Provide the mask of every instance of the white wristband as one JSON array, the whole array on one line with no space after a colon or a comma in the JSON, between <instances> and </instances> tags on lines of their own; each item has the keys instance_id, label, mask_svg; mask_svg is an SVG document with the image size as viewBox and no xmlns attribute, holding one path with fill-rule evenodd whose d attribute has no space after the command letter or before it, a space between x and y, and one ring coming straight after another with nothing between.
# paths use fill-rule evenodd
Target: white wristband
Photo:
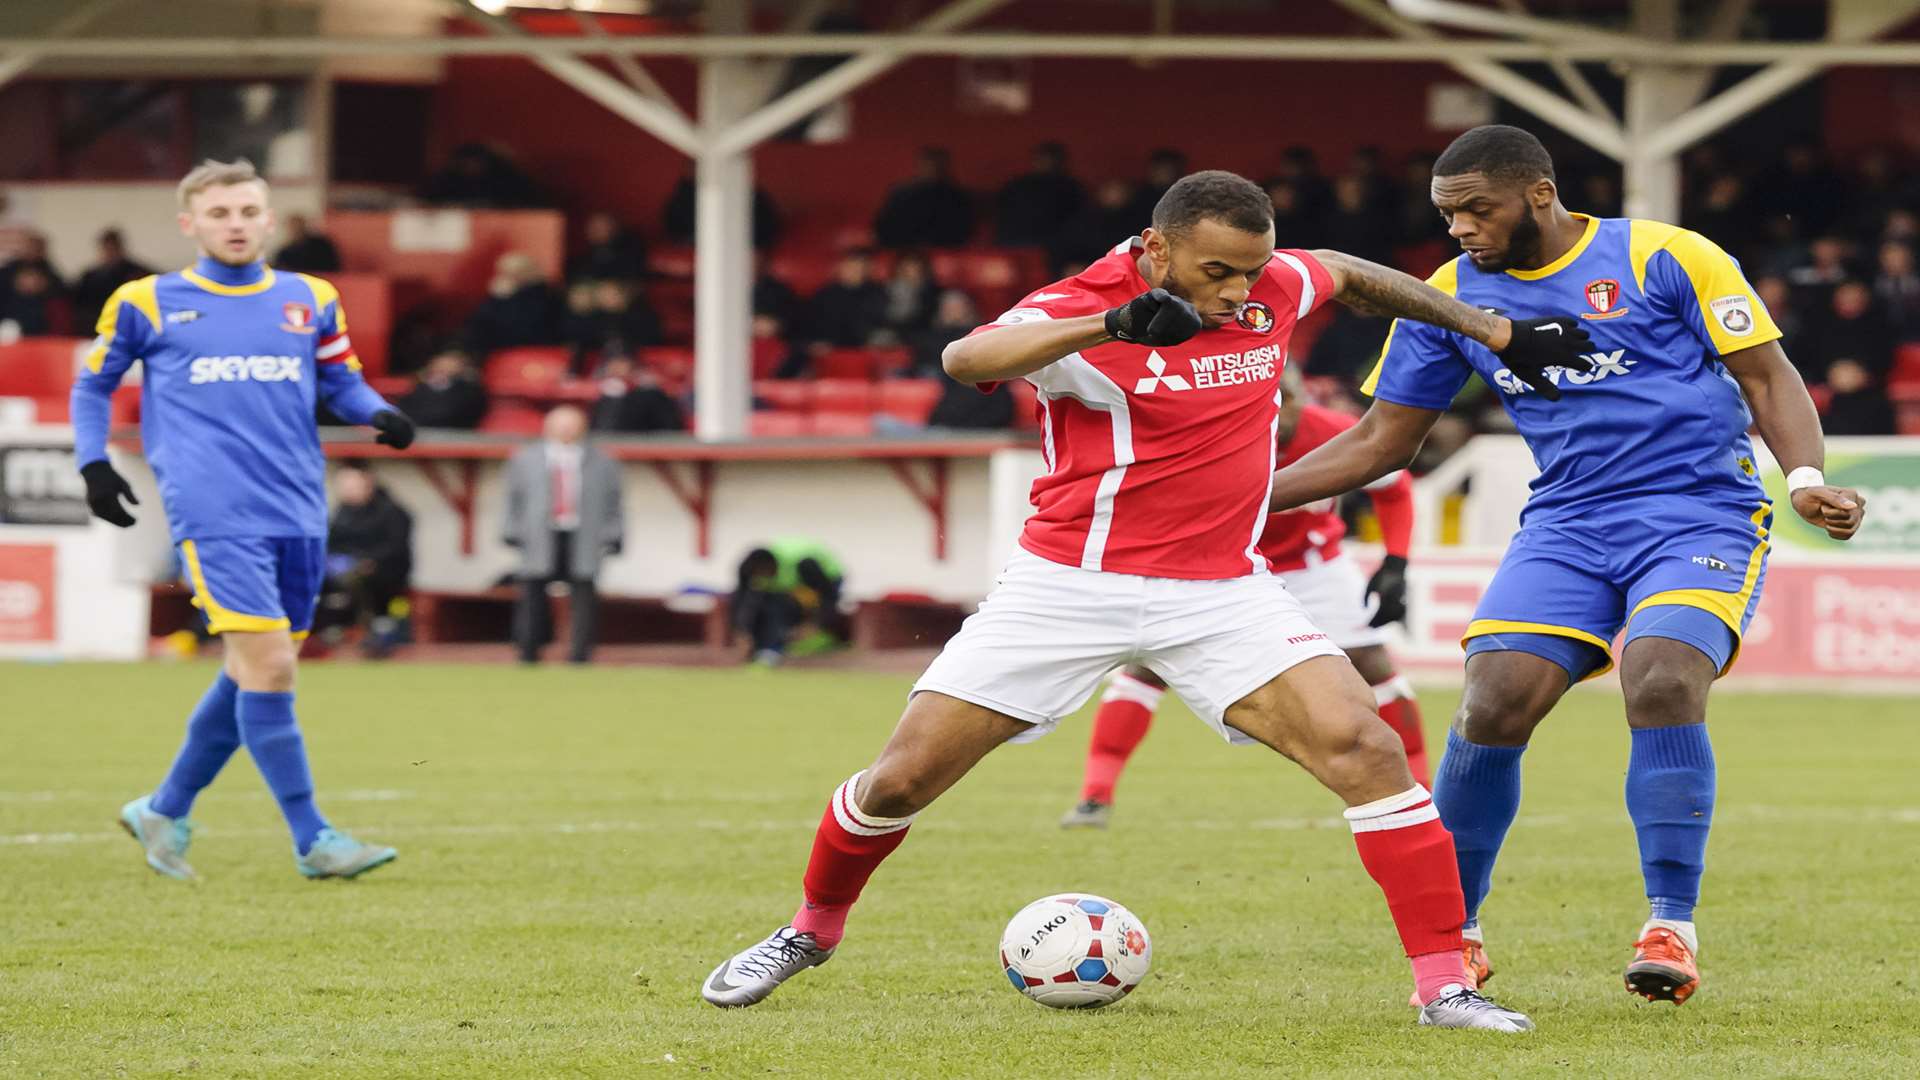
<instances>
[{"instance_id":1,"label":"white wristband","mask_svg":"<svg viewBox=\"0 0 1920 1080\"><path fill-rule=\"evenodd\" d=\"M1820 469L1810 466L1801 466L1792 470L1787 477L1787 486L1790 495L1803 488L1819 486L1825 486L1826 482Z\"/></svg>"}]
</instances>

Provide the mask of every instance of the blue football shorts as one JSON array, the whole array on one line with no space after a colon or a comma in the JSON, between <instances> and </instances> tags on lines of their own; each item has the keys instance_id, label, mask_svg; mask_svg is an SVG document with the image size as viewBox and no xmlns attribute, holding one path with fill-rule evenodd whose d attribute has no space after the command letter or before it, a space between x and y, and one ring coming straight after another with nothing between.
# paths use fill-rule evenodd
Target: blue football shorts
<instances>
[{"instance_id":1,"label":"blue football shorts","mask_svg":"<svg viewBox=\"0 0 1920 1080\"><path fill-rule=\"evenodd\" d=\"M1740 638L1752 620L1764 583L1772 504L1758 503L1748 512L1671 498L1642 508L1624 505L1602 517L1529 525L1515 535L1462 640L1468 655L1511 649L1541 656L1565 668L1571 681L1598 676L1613 667L1612 641L1625 629L1622 648L1641 636L1665 637L1695 646L1724 674L1737 657Z\"/></svg>"},{"instance_id":2,"label":"blue football shorts","mask_svg":"<svg viewBox=\"0 0 1920 1080\"><path fill-rule=\"evenodd\" d=\"M195 605L205 612L210 633L290 631L297 638L304 638L311 627L325 575L327 547L323 538L217 538L180 541L179 550L193 589Z\"/></svg>"}]
</instances>

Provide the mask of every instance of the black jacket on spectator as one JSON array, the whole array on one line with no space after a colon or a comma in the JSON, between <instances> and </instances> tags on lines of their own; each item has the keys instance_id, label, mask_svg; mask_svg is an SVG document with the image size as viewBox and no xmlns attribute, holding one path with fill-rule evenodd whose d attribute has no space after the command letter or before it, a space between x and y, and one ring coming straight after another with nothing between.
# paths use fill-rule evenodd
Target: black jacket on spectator
<instances>
[{"instance_id":1,"label":"black jacket on spectator","mask_svg":"<svg viewBox=\"0 0 1920 1080\"><path fill-rule=\"evenodd\" d=\"M1834 395L1822 420L1823 431L1830 436L1856 435L1891 435L1896 433L1896 420L1893 406L1883 387L1874 386L1854 392Z\"/></svg>"},{"instance_id":2,"label":"black jacket on spectator","mask_svg":"<svg viewBox=\"0 0 1920 1080\"><path fill-rule=\"evenodd\" d=\"M873 282L851 287L832 281L816 292L808 302L803 314L807 339L839 347L861 347L867 345L872 334L885 325L887 294L884 286Z\"/></svg>"},{"instance_id":3,"label":"black jacket on spectator","mask_svg":"<svg viewBox=\"0 0 1920 1080\"><path fill-rule=\"evenodd\" d=\"M789 326L793 323L797 305L797 297L793 289L784 282L770 274L762 273L755 278L752 287L751 303L753 315L769 315Z\"/></svg>"},{"instance_id":4,"label":"black jacket on spectator","mask_svg":"<svg viewBox=\"0 0 1920 1080\"><path fill-rule=\"evenodd\" d=\"M1365 377L1380 354L1391 325L1389 319L1360 316L1343 305L1333 305L1334 311L1331 321L1314 342L1307 357L1306 374L1317 376L1330 376L1357 381Z\"/></svg>"},{"instance_id":5,"label":"black jacket on spectator","mask_svg":"<svg viewBox=\"0 0 1920 1080\"><path fill-rule=\"evenodd\" d=\"M604 392L594 405L591 417L591 428L596 431L619 433L676 432L685 430L685 417L678 403L669 395L656 386L629 386L622 392Z\"/></svg>"},{"instance_id":6,"label":"black jacket on spectator","mask_svg":"<svg viewBox=\"0 0 1920 1080\"><path fill-rule=\"evenodd\" d=\"M290 271L312 273L324 273L340 271L342 264L337 248L327 235L311 233L306 236L281 248L272 258L271 263L276 268Z\"/></svg>"},{"instance_id":7,"label":"black jacket on spectator","mask_svg":"<svg viewBox=\"0 0 1920 1080\"><path fill-rule=\"evenodd\" d=\"M550 345L559 342L560 304L550 288L540 282L524 286L505 297L488 297L468 320L465 335L473 355L483 357L503 348L532 345Z\"/></svg>"},{"instance_id":8,"label":"black jacket on spectator","mask_svg":"<svg viewBox=\"0 0 1920 1080\"><path fill-rule=\"evenodd\" d=\"M911 357L908 374L921 377L943 377L942 353L948 344L965 336L975 328L973 324L963 325L942 324L936 322L908 335L902 343L910 350Z\"/></svg>"},{"instance_id":9,"label":"black jacket on spectator","mask_svg":"<svg viewBox=\"0 0 1920 1080\"><path fill-rule=\"evenodd\" d=\"M486 414L489 404L486 391L475 378L459 377L439 386L423 380L394 403L420 427L457 430L471 430L477 427Z\"/></svg>"},{"instance_id":10,"label":"black jacket on spectator","mask_svg":"<svg viewBox=\"0 0 1920 1080\"><path fill-rule=\"evenodd\" d=\"M1859 318L1843 319L1830 315L1809 327L1802 342L1796 345L1802 354L1794 358L1808 382L1824 382L1827 367L1837 360L1850 359L1860 363L1876 380L1884 378L1891 368L1895 338L1892 330L1878 310L1871 310Z\"/></svg>"},{"instance_id":11,"label":"black jacket on spectator","mask_svg":"<svg viewBox=\"0 0 1920 1080\"><path fill-rule=\"evenodd\" d=\"M1141 231L1134 222L1133 213L1129 206L1105 207L1089 203L1079 214L1065 224L1055 237L1050 248L1050 258L1056 267L1069 263L1090 263L1099 259L1121 242Z\"/></svg>"},{"instance_id":12,"label":"black jacket on spectator","mask_svg":"<svg viewBox=\"0 0 1920 1080\"><path fill-rule=\"evenodd\" d=\"M646 276L647 268L645 247L639 236L630 230L622 229L607 243L590 245L568 264L566 274L570 282L593 281L638 281Z\"/></svg>"},{"instance_id":13,"label":"black jacket on spectator","mask_svg":"<svg viewBox=\"0 0 1920 1080\"><path fill-rule=\"evenodd\" d=\"M1032 172L1012 179L996 195L995 242L1002 246L1045 246L1086 203L1086 189L1077 179L1063 172Z\"/></svg>"},{"instance_id":14,"label":"black jacket on spectator","mask_svg":"<svg viewBox=\"0 0 1920 1080\"><path fill-rule=\"evenodd\" d=\"M1007 384L1001 383L989 393L983 393L975 387L949 380L942 396L928 418L928 427L974 430L997 430L1011 427L1014 417L1015 401Z\"/></svg>"},{"instance_id":15,"label":"black jacket on spectator","mask_svg":"<svg viewBox=\"0 0 1920 1080\"><path fill-rule=\"evenodd\" d=\"M882 246L892 248L934 247L943 248L963 246L970 240L973 231L974 213L968 193L948 180L933 179L912 181L893 187L873 223L875 241Z\"/></svg>"},{"instance_id":16,"label":"black jacket on spectator","mask_svg":"<svg viewBox=\"0 0 1920 1080\"><path fill-rule=\"evenodd\" d=\"M382 489L376 489L371 499L364 505L357 507L343 504L336 508L329 524L328 553L372 561L375 565L372 578L397 591L405 588L410 578L412 566L412 517Z\"/></svg>"},{"instance_id":17,"label":"black jacket on spectator","mask_svg":"<svg viewBox=\"0 0 1920 1080\"><path fill-rule=\"evenodd\" d=\"M590 355L624 353L662 343L663 331L659 317L642 296L634 295L623 311L596 310L585 313L570 312L563 318L562 335L565 342L573 347L575 370L584 373L584 362Z\"/></svg>"},{"instance_id":18,"label":"black jacket on spectator","mask_svg":"<svg viewBox=\"0 0 1920 1080\"><path fill-rule=\"evenodd\" d=\"M113 263L99 265L84 271L73 290L74 321L76 332L91 333L94 329L101 311L113 292L121 285L153 273L152 269L130 258L126 258Z\"/></svg>"}]
</instances>

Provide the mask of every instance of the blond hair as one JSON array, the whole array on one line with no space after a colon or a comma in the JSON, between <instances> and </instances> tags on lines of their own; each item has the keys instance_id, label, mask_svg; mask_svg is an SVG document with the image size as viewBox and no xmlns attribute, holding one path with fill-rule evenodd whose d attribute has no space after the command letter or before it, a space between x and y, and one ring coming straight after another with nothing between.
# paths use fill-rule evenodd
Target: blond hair
<instances>
[{"instance_id":1,"label":"blond hair","mask_svg":"<svg viewBox=\"0 0 1920 1080\"><path fill-rule=\"evenodd\" d=\"M265 188L265 181L258 173L253 163L243 157L231 162L222 162L208 158L192 170L178 184L178 198L181 209L187 210L193 196L214 187L227 186L258 181Z\"/></svg>"}]
</instances>

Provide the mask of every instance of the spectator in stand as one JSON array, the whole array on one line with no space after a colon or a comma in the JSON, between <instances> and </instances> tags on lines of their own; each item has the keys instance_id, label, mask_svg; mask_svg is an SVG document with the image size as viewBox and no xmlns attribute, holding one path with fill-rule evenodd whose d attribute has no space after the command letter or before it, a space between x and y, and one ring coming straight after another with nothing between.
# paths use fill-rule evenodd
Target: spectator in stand
<instances>
[{"instance_id":1,"label":"spectator in stand","mask_svg":"<svg viewBox=\"0 0 1920 1080\"><path fill-rule=\"evenodd\" d=\"M1087 196L1084 186L1068 172L1065 147L1056 141L1038 145L1033 151L1031 171L1014 178L1001 188L996 198L996 243L1004 247L1049 246L1063 227L1085 204Z\"/></svg>"},{"instance_id":2,"label":"spectator in stand","mask_svg":"<svg viewBox=\"0 0 1920 1080\"><path fill-rule=\"evenodd\" d=\"M755 379L769 376L788 377L782 373L797 373L806 371L808 360L805 350L788 336L786 323L778 317L770 314L756 313L751 320L751 346Z\"/></svg>"},{"instance_id":3,"label":"spectator in stand","mask_svg":"<svg viewBox=\"0 0 1920 1080\"><path fill-rule=\"evenodd\" d=\"M1122 235L1137 235L1151 224L1153 210L1167 190L1188 171L1186 154L1174 149L1160 148L1149 154L1144 181L1133 190L1126 229ZM1118 239L1107 242L1110 247Z\"/></svg>"},{"instance_id":4,"label":"spectator in stand","mask_svg":"<svg viewBox=\"0 0 1920 1080\"><path fill-rule=\"evenodd\" d=\"M1891 435L1896 433L1896 416L1891 400L1866 367L1852 360L1841 359L1828 368L1826 383L1832 395L1821 421L1827 435Z\"/></svg>"},{"instance_id":5,"label":"spectator in stand","mask_svg":"<svg viewBox=\"0 0 1920 1080\"><path fill-rule=\"evenodd\" d=\"M53 280L36 264L27 264L18 268L12 275L11 288L0 301L0 342L15 340L19 337L71 333L68 310L63 298L58 295Z\"/></svg>"},{"instance_id":6,"label":"spectator in stand","mask_svg":"<svg viewBox=\"0 0 1920 1080\"><path fill-rule=\"evenodd\" d=\"M1916 272L1913 248L1905 242L1890 241L1880 245L1878 255L1878 272L1873 285L1874 296L1899 341L1906 342L1920 341L1920 273Z\"/></svg>"},{"instance_id":7,"label":"spectator in stand","mask_svg":"<svg viewBox=\"0 0 1920 1080\"><path fill-rule=\"evenodd\" d=\"M1410 245L1434 243L1451 244L1446 223L1436 211L1430 200L1430 183L1435 156L1421 151L1409 157L1403 169L1403 182L1400 187L1396 218L1399 223L1401 242ZM1412 268L1418 275L1425 275L1429 267Z\"/></svg>"},{"instance_id":8,"label":"spectator in stand","mask_svg":"<svg viewBox=\"0 0 1920 1080\"><path fill-rule=\"evenodd\" d=\"M784 325L792 323L797 309L797 297L790 286L771 272L765 254L756 254L756 274L752 287L751 305L754 316L770 316Z\"/></svg>"},{"instance_id":9,"label":"spectator in stand","mask_svg":"<svg viewBox=\"0 0 1920 1080\"><path fill-rule=\"evenodd\" d=\"M857 249L844 253L835 267L834 278L811 297L805 307L807 322L805 333L814 351L837 347L862 347L868 345L876 332L884 327L888 301L887 288L872 280L870 253Z\"/></svg>"},{"instance_id":10,"label":"spectator in stand","mask_svg":"<svg viewBox=\"0 0 1920 1080\"><path fill-rule=\"evenodd\" d=\"M65 291L64 280L49 259L47 239L39 233L27 233L22 241L18 252L14 258L0 265L0 301L14 288L14 280L22 272L30 269L38 271L45 278L44 289L46 294L56 296L63 295Z\"/></svg>"},{"instance_id":11,"label":"spectator in stand","mask_svg":"<svg viewBox=\"0 0 1920 1080\"><path fill-rule=\"evenodd\" d=\"M428 203L479 208L524 208L550 205L550 201L535 182L502 151L480 143L466 143L453 149L445 165L421 187L421 198Z\"/></svg>"},{"instance_id":12,"label":"spectator in stand","mask_svg":"<svg viewBox=\"0 0 1920 1080\"><path fill-rule=\"evenodd\" d=\"M955 183L950 174L950 156L944 148L926 147L917 153L914 177L890 190L872 225L877 244L890 248L948 248L966 245L973 233L974 217L971 195Z\"/></svg>"},{"instance_id":13,"label":"spectator in stand","mask_svg":"<svg viewBox=\"0 0 1920 1080\"><path fill-rule=\"evenodd\" d=\"M1735 174L1725 174L1713 178L1706 186L1698 207L1685 216L1688 227L1714 240L1737 257L1750 254L1750 250L1743 250L1744 240L1753 225L1744 181Z\"/></svg>"},{"instance_id":14,"label":"spectator in stand","mask_svg":"<svg viewBox=\"0 0 1920 1080\"><path fill-rule=\"evenodd\" d=\"M573 369L577 372L587 372L598 358L626 354L662 342L662 330L659 317L641 294L617 280L576 283L568 292L568 312L563 325L563 340L573 348Z\"/></svg>"},{"instance_id":15,"label":"spectator in stand","mask_svg":"<svg viewBox=\"0 0 1920 1080\"><path fill-rule=\"evenodd\" d=\"M624 540L621 477L618 466L586 442L587 415L576 406L562 405L547 414L543 439L526 445L508 462L503 541L519 553L517 576L522 591L514 615L513 636L522 663L538 663L541 649L554 639L547 594L549 586L565 583L571 595L570 662L589 663L597 632L597 597L595 582L604 560L620 551Z\"/></svg>"},{"instance_id":16,"label":"spectator in stand","mask_svg":"<svg viewBox=\"0 0 1920 1080\"><path fill-rule=\"evenodd\" d=\"M589 281L638 282L646 276L647 268L644 244L638 234L624 225L610 213L596 212L588 217L585 227L586 248L568 264L567 278L570 283Z\"/></svg>"},{"instance_id":17,"label":"spectator in stand","mask_svg":"<svg viewBox=\"0 0 1920 1080\"><path fill-rule=\"evenodd\" d=\"M1791 288L1783 277L1778 275L1767 275L1752 279L1755 293L1766 307L1782 334L1780 346L1790 358L1800 356L1804 351L1805 321L1793 300Z\"/></svg>"},{"instance_id":18,"label":"spectator in stand","mask_svg":"<svg viewBox=\"0 0 1920 1080\"><path fill-rule=\"evenodd\" d=\"M1285 248L1316 248L1326 246L1327 222L1324 217L1303 212L1300 207L1300 193L1295 184L1288 180L1276 180L1265 186L1274 208L1276 244Z\"/></svg>"},{"instance_id":19,"label":"spectator in stand","mask_svg":"<svg viewBox=\"0 0 1920 1080\"><path fill-rule=\"evenodd\" d=\"M286 243L272 256L271 265L279 269L298 272L321 274L340 271L342 264L337 248L326 234L311 229L307 217L302 214L290 214L282 221L282 228L287 238Z\"/></svg>"},{"instance_id":20,"label":"spectator in stand","mask_svg":"<svg viewBox=\"0 0 1920 1080\"><path fill-rule=\"evenodd\" d=\"M1828 228L1837 218L1845 204L1845 189L1838 176L1826 165L1821 150L1811 143L1798 142L1788 146L1780 164L1758 190L1762 192L1768 212L1789 216L1795 223L1800 235L1817 235Z\"/></svg>"},{"instance_id":21,"label":"spectator in stand","mask_svg":"<svg viewBox=\"0 0 1920 1080\"><path fill-rule=\"evenodd\" d=\"M776 666L788 658L815 655L841 645L850 638L850 623L840 606L846 576L836 557L820 543L800 537L775 539L747 553L737 571L737 586L730 600L730 627L750 637L749 660L763 666Z\"/></svg>"},{"instance_id":22,"label":"spectator in stand","mask_svg":"<svg viewBox=\"0 0 1920 1080\"><path fill-rule=\"evenodd\" d=\"M506 252L499 257L488 290L489 296L468 319L463 335L471 355L484 358L503 348L555 344L560 342L560 304L533 257L517 252Z\"/></svg>"},{"instance_id":23,"label":"spectator in stand","mask_svg":"<svg viewBox=\"0 0 1920 1080\"><path fill-rule=\"evenodd\" d=\"M398 643L412 568L412 519L363 466L346 464L334 476L336 506L328 528L326 574L320 609L327 614L323 637L336 638L344 626L364 628L363 646L370 657L384 657Z\"/></svg>"},{"instance_id":24,"label":"spectator in stand","mask_svg":"<svg viewBox=\"0 0 1920 1080\"><path fill-rule=\"evenodd\" d=\"M1016 403L1008 383L1000 383L984 394L979 386L963 384L950 379L945 384L942 395L929 416L927 427L932 428L962 430L1004 430L1012 427Z\"/></svg>"},{"instance_id":25,"label":"spectator in stand","mask_svg":"<svg viewBox=\"0 0 1920 1080\"><path fill-rule=\"evenodd\" d=\"M1367 186L1361 177L1348 174L1338 177L1334 184L1334 209L1327 219L1326 246L1388 267L1394 264L1395 233L1392 218L1377 212L1369 203Z\"/></svg>"},{"instance_id":26,"label":"spectator in stand","mask_svg":"<svg viewBox=\"0 0 1920 1080\"><path fill-rule=\"evenodd\" d=\"M1808 358L1798 362L1808 383L1827 381L1829 368L1840 361L1850 361L1865 370L1871 381L1878 383L1890 371L1895 338L1883 314L1875 307L1871 290L1858 280L1848 280L1833 290L1828 311L1814 322L1807 336Z\"/></svg>"},{"instance_id":27,"label":"spectator in stand","mask_svg":"<svg viewBox=\"0 0 1920 1080\"><path fill-rule=\"evenodd\" d=\"M22 253L35 233L30 222L16 212L9 195L0 190L0 264L11 261Z\"/></svg>"},{"instance_id":28,"label":"spectator in stand","mask_svg":"<svg viewBox=\"0 0 1920 1080\"><path fill-rule=\"evenodd\" d=\"M151 268L130 257L126 251L123 234L118 228L109 228L102 231L97 238L98 261L82 273L74 288L73 297L74 328L86 331L92 330L104 305L114 291L121 285L153 273Z\"/></svg>"},{"instance_id":29,"label":"spectator in stand","mask_svg":"<svg viewBox=\"0 0 1920 1080\"><path fill-rule=\"evenodd\" d=\"M594 431L617 433L683 432L686 427L685 416L678 403L662 386L655 374L637 365L630 357L615 355L602 364L598 379L600 394L592 410L591 427Z\"/></svg>"},{"instance_id":30,"label":"spectator in stand","mask_svg":"<svg viewBox=\"0 0 1920 1080\"><path fill-rule=\"evenodd\" d=\"M915 377L944 377L941 354L947 344L966 336L981 323L979 313L970 295L959 289L948 289L941 292L931 323L905 339L912 354L908 374Z\"/></svg>"},{"instance_id":31,"label":"spectator in stand","mask_svg":"<svg viewBox=\"0 0 1920 1080\"><path fill-rule=\"evenodd\" d=\"M1311 148L1296 145L1284 149L1278 171L1267 181L1268 185L1281 181L1292 183L1297 194L1296 205L1299 212L1317 217L1331 211L1333 203L1333 194L1330 186L1320 171L1316 155ZM1430 177L1421 179L1419 186L1423 192L1429 187Z\"/></svg>"},{"instance_id":32,"label":"spectator in stand","mask_svg":"<svg viewBox=\"0 0 1920 1080\"><path fill-rule=\"evenodd\" d=\"M1826 306L1834 289L1853 276L1849 266L1851 250L1844 238L1830 234L1817 237L1808 248L1808 261L1788 271L1787 280L1794 290L1796 303L1802 304L1809 310L1816 310Z\"/></svg>"},{"instance_id":33,"label":"spectator in stand","mask_svg":"<svg viewBox=\"0 0 1920 1080\"><path fill-rule=\"evenodd\" d=\"M469 356L458 349L444 349L435 354L423 368L413 388L394 403L420 427L453 430L472 430L478 427L489 407L488 397Z\"/></svg>"},{"instance_id":34,"label":"spectator in stand","mask_svg":"<svg viewBox=\"0 0 1920 1080\"><path fill-rule=\"evenodd\" d=\"M1872 245L1878 242L1887 217L1906 203L1909 192L1903 191L1891 155L1883 149L1869 151L1859 159L1845 197L1846 207L1839 220L1838 229L1862 245Z\"/></svg>"},{"instance_id":35,"label":"spectator in stand","mask_svg":"<svg viewBox=\"0 0 1920 1080\"><path fill-rule=\"evenodd\" d=\"M897 257L884 287L887 299L883 317L885 330L894 342L903 342L932 322L941 291L928 258L917 252L906 252Z\"/></svg>"},{"instance_id":36,"label":"spectator in stand","mask_svg":"<svg viewBox=\"0 0 1920 1080\"><path fill-rule=\"evenodd\" d=\"M1096 188L1093 200L1062 227L1049 251L1056 275L1066 263L1077 263L1083 265L1102 256L1127 237L1137 234L1139 227L1135 224L1132 188L1124 179L1107 179Z\"/></svg>"},{"instance_id":37,"label":"spectator in stand","mask_svg":"<svg viewBox=\"0 0 1920 1080\"><path fill-rule=\"evenodd\" d=\"M696 213L696 187L694 175L689 169L675 186L662 210L662 233L671 243L682 246L694 244ZM782 229L782 217L777 206L764 189L755 186L752 197L752 246L763 251L775 247Z\"/></svg>"}]
</instances>

